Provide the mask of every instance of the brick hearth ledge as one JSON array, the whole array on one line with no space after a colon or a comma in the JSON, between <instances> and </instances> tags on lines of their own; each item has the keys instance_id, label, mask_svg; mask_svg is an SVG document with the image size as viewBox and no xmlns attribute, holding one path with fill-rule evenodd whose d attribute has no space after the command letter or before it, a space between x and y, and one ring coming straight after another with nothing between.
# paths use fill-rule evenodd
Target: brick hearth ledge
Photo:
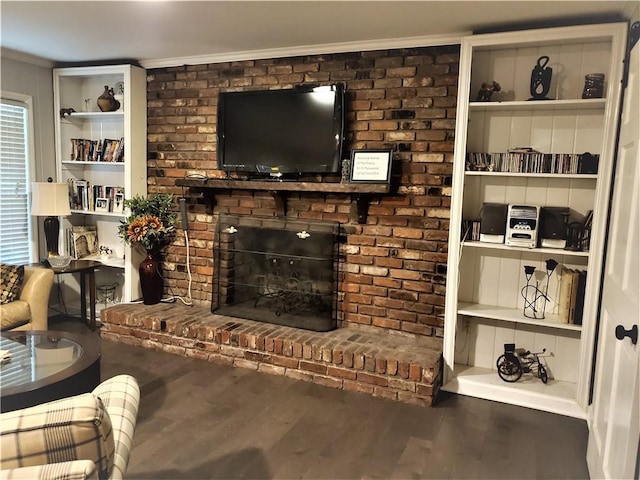
<instances>
[{"instance_id":1,"label":"brick hearth ledge","mask_svg":"<svg viewBox=\"0 0 640 480\"><path fill-rule=\"evenodd\" d=\"M441 384L442 342L439 338L412 336L402 333L392 333L371 327L347 326L328 332L316 332L214 314L202 307L189 307L178 304L160 304L149 306L141 304L121 304L101 310L101 335L103 339L160 350L170 353L302 380L340 389L355 391L408 403L431 406Z\"/></svg>"}]
</instances>

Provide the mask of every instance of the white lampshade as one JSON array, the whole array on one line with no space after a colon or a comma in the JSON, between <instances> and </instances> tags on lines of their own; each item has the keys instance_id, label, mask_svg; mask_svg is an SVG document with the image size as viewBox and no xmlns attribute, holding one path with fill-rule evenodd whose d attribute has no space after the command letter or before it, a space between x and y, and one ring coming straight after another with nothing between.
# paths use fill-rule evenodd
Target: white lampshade
<instances>
[{"instance_id":1,"label":"white lampshade","mask_svg":"<svg viewBox=\"0 0 640 480\"><path fill-rule=\"evenodd\" d=\"M66 183L36 182L32 184L32 196L31 215L38 216L66 216L71 214L69 204L68 187Z\"/></svg>"}]
</instances>

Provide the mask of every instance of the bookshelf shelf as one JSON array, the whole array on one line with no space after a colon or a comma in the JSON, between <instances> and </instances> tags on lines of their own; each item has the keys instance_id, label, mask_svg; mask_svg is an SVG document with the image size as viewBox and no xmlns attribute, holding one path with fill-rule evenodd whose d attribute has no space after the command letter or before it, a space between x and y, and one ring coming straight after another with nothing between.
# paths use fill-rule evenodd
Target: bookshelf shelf
<instances>
[{"instance_id":1,"label":"bookshelf shelf","mask_svg":"<svg viewBox=\"0 0 640 480\"><path fill-rule=\"evenodd\" d=\"M124 111L118 111L114 112L74 112L64 118L73 121L77 120L82 121L109 120L118 120L122 121L124 118Z\"/></svg>"},{"instance_id":2,"label":"bookshelf shelf","mask_svg":"<svg viewBox=\"0 0 640 480\"><path fill-rule=\"evenodd\" d=\"M96 167L101 166L117 168L125 168L125 162L117 162L95 161L82 161L70 160L66 160L61 162L65 167L71 168L76 167L80 168L89 167Z\"/></svg>"},{"instance_id":3,"label":"bookshelf shelf","mask_svg":"<svg viewBox=\"0 0 640 480\"><path fill-rule=\"evenodd\" d=\"M500 172L478 171L466 171L464 176L493 177L508 177L537 178L560 179L578 179L597 180L598 175L592 174L564 174L542 173L524 173Z\"/></svg>"},{"instance_id":4,"label":"bookshelf shelf","mask_svg":"<svg viewBox=\"0 0 640 480\"><path fill-rule=\"evenodd\" d=\"M125 259L118 257L105 257L101 255L97 254L93 254L85 257L82 259L98 261L103 265L109 267L123 269L125 268Z\"/></svg>"},{"instance_id":5,"label":"bookshelf shelf","mask_svg":"<svg viewBox=\"0 0 640 480\"><path fill-rule=\"evenodd\" d=\"M491 369L456 363L453 370L454 374L453 380L443 387L443 390L504 403L507 397L512 404L535 409L540 409L541 404L546 406L545 410L557 414L579 418L587 418L585 413L576 403L577 383L552 379L546 384L542 384L538 379L525 375L519 382L512 384L507 384L499 378L496 371Z\"/></svg>"},{"instance_id":6,"label":"bookshelf shelf","mask_svg":"<svg viewBox=\"0 0 640 480\"><path fill-rule=\"evenodd\" d=\"M477 111L501 111L505 112L516 111L537 111L560 110L566 110L571 111L592 109L603 110L606 106L606 99L567 99L563 100L531 101L518 101L474 102L469 102L469 109Z\"/></svg>"},{"instance_id":7,"label":"bookshelf shelf","mask_svg":"<svg viewBox=\"0 0 640 480\"><path fill-rule=\"evenodd\" d=\"M458 306L458 314L473 317L492 319L526 325L531 325L562 330L581 331L583 326L564 323L561 318L557 315L547 313L544 319L537 320L528 318L524 316L522 309L516 309L490 305L476 304L461 302Z\"/></svg>"},{"instance_id":8,"label":"bookshelf shelf","mask_svg":"<svg viewBox=\"0 0 640 480\"><path fill-rule=\"evenodd\" d=\"M538 247L532 249L523 247L504 245L506 244L496 244L477 241L464 241L461 245L468 248L479 248L491 250L502 250L546 254L556 256L560 255L565 256L585 257L588 258L590 252L586 251L576 251L560 249Z\"/></svg>"},{"instance_id":9,"label":"bookshelf shelf","mask_svg":"<svg viewBox=\"0 0 640 480\"><path fill-rule=\"evenodd\" d=\"M85 210L71 209L71 214L85 215L96 216L115 217L120 219L124 219L124 213L118 212L104 212Z\"/></svg>"}]
</instances>

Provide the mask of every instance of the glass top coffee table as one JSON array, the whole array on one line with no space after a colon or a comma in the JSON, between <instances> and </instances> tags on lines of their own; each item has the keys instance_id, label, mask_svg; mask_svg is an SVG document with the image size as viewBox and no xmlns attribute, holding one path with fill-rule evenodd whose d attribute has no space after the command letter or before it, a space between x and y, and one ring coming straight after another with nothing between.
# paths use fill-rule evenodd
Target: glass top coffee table
<instances>
[{"instance_id":1,"label":"glass top coffee table","mask_svg":"<svg viewBox=\"0 0 640 480\"><path fill-rule=\"evenodd\" d=\"M1 332L0 337L0 349L9 352L9 359L2 362L0 369L0 411L5 412L23 408L66 397L88 392L100 383L100 345L97 335L54 331L18 331L16 332Z\"/></svg>"}]
</instances>

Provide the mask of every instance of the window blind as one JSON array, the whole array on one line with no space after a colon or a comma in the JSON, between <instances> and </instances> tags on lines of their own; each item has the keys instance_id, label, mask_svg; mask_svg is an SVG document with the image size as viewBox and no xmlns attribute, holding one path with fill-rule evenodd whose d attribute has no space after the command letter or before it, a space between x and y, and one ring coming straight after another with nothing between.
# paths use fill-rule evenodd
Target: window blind
<instances>
[{"instance_id":1,"label":"window blind","mask_svg":"<svg viewBox=\"0 0 640 480\"><path fill-rule=\"evenodd\" d=\"M24 264L29 263L30 257L31 234L29 208L29 145L28 140L29 136L28 119L29 112L27 104L2 98L0 105L0 261L5 263L18 264Z\"/></svg>"}]
</instances>

